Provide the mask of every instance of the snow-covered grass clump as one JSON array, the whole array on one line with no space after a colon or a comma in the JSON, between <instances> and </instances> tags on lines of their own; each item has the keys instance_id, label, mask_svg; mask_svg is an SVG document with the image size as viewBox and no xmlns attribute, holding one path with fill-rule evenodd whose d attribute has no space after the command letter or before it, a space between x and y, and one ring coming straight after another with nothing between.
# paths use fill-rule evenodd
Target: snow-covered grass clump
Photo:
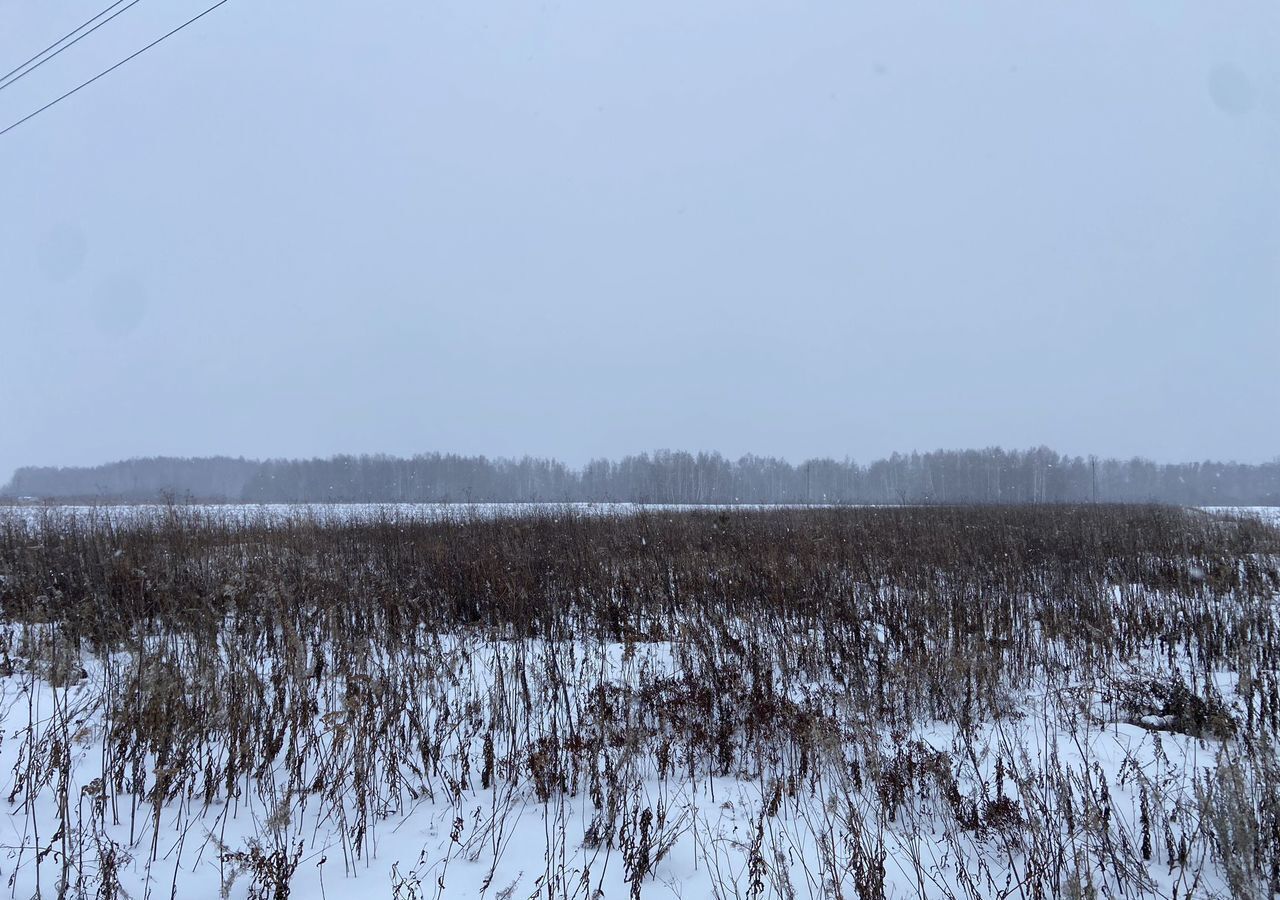
<instances>
[{"instance_id":1,"label":"snow-covered grass clump","mask_svg":"<svg viewBox=\"0 0 1280 900\"><path fill-rule=\"evenodd\" d=\"M1258 520L1150 507L1010 508L573 512L429 521L407 518L219 520L175 508L126 520L0 520L0 773L9 818L0 827L0 875L12 897L511 898L1270 897L1280 886L1280 533Z\"/></svg>"}]
</instances>

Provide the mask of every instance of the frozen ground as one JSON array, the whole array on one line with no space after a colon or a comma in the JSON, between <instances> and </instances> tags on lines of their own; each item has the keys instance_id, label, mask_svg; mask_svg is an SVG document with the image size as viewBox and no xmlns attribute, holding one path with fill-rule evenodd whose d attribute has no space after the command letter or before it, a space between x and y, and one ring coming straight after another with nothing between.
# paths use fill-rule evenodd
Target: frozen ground
<instances>
[{"instance_id":1,"label":"frozen ground","mask_svg":"<svg viewBox=\"0 0 1280 900\"><path fill-rule=\"evenodd\" d=\"M1250 507L1203 507L1206 511L1217 514L1236 516L1243 516L1255 518L1274 524L1280 525L1280 506L1254 506Z\"/></svg>"},{"instance_id":2,"label":"frozen ground","mask_svg":"<svg viewBox=\"0 0 1280 900\"><path fill-rule=\"evenodd\" d=\"M0 793L10 815L0 825L0 878L12 897L344 898L821 898L1270 897L1268 876L1255 865L1280 847L1277 781L1277 595L1241 587L1207 589L1219 575L1188 560L1189 589L1155 589L1110 575L1097 596L987 595L991 615L971 620L910 578L852 590L858 609L841 621L729 616L686 599L654 634L603 640L565 614L563 639L516 637L477 627L438 629L425 625L354 639L319 620L348 613L310 600L265 628L256 589L219 575L228 604L213 632L158 629L105 655L59 637L69 624L9 621L0 635ZM272 592L308 576L289 550ZM949 576L921 565L944 595ZM990 631L974 639L962 621ZM655 583L680 583L674 568ZM0 579L19 578L17 562Z\"/></svg>"},{"instance_id":3,"label":"frozen ground","mask_svg":"<svg viewBox=\"0 0 1280 900\"><path fill-rule=\"evenodd\" d=\"M173 507L157 504L34 504L0 505L0 519L10 515L34 523L46 517L125 523L145 519L162 519L172 511L224 523L251 522L280 522L299 518L317 521L370 521L387 518L415 521L504 517L539 514L595 515L625 515L641 511L680 511L687 510L801 508L784 506L746 505L723 506L706 505L611 503L338 503L334 504L179 504Z\"/></svg>"},{"instance_id":4,"label":"frozen ground","mask_svg":"<svg viewBox=\"0 0 1280 900\"><path fill-rule=\"evenodd\" d=\"M794 509L815 507L755 505L696 505L617 503L339 503L335 504L182 504L172 507L156 504L28 504L0 505L0 519L13 516L35 524L44 516L121 523L143 519L161 519L172 510L222 523L253 522L280 522L298 518L326 521L376 520L382 518L427 521L476 517L486 518L555 513L574 515L624 515L642 511L727 510L758 509ZM1254 517L1280 524L1280 507L1203 507L1206 511L1218 514Z\"/></svg>"},{"instance_id":5,"label":"frozen ground","mask_svg":"<svg viewBox=\"0 0 1280 900\"><path fill-rule=\"evenodd\" d=\"M592 837L601 819L587 781L579 792L546 791L524 771L484 784L485 752L464 721L450 721L440 710L489 707L503 662L559 656L566 649L435 637L428 638L455 687L421 709L429 728L452 732L430 773L408 758L401 773L377 773L364 804L354 795L365 749L349 735L367 712L334 695L295 739L312 747L307 764L291 777L288 757L258 771L244 771L228 797L204 798L198 784L158 798L105 798L102 781L113 728L100 704L106 669L88 660L82 680L56 688L22 673L0 680L5 727L0 759L10 814L0 829L10 896L34 897L77 896L109 867L126 897L274 897L267 874L277 865L288 871L292 898L385 897L863 897L869 870L883 866L884 897L1018 897L1018 881L1037 867L1060 867L1065 884L1073 877L1114 885L1105 864L1128 865L1154 840L1145 873L1128 872L1128 896L1231 896L1228 875L1198 845L1195 858L1183 858L1187 837L1205 827L1203 794L1219 789L1216 772L1234 753L1221 739L1180 734L1159 720L1135 720L1091 684L1036 685L1010 702L1007 719L966 728L926 721L906 733L863 736L866 743L839 754L848 766L816 767L798 784L772 774L768 758L744 759L736 774L618 754L620 771L593 775L613 782L620 825L611 847ZM668 644L575 646L580 684L637 688L673 676L681 668ZM1076 794L1079 818L1110 817L1105 828L1061 819L1047 845L1061 852L1040 860L1027 854L1023 814L1063 791ZM531 715L520 724L546 736L571 724L537 712L553 705L534 691ZM1217 672L1214 685L1239 713L1235 676ZM820 697L821 685L796 688L800 703ZM875 789L873 772L902 770ZM898 784L904 796L886 799L884 784ZM68 761L65 783L55 763L60 754ZM965 798L954 805L943 796L948 789ZM514 752L516 770L530 764ZM850 775L861 764L866 782Z\"/></svg>"}]
</instances>

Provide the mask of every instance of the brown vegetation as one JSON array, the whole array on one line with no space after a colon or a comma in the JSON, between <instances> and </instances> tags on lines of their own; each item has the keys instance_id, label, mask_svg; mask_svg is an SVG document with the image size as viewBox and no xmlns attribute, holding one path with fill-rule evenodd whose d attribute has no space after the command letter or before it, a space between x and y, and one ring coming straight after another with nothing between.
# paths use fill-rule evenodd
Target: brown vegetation
<instances>
[{"instance_id":1,"label":"brown vegetation","mask_svg":"<svg viewBox=\"0 0 1280 900\"><path fill-rule=\"evenodd\" d=\"M422 800L457 807L452 854L499 863L510 835L505 819L526 794L542 805L586 803L591 823L579 839L550 828L540 891L547 897L590 896L611 854L637 897L675 842L692 833L724 896L884 896L887 859L912 859L902 835L936 830L951 868L914 858L921 895L1055 897L1119 887L1134 895L1156 891L1148 867L1165 866L1186 897L1214 865L1248 898L1280 888L1280 620L1280 532L1259 523L1170 508L1085 506L650 512L612 518L551 511L514 519L225 522L174 506L162 517L121 525L52 515L33 525L0 518L0 674L52 688L56 710L39 724L5 720L24 742L8 802L19 816L51 797L60 821L32 824L26 862L56 852L65 885L113 897L124 857L163 859L161 819L252 816L259 825L252 845L218 848L229 880L247 871L256 897L285 897L299 860L299 820L321 812L337 825L346 869L371 859L370 835ZM1221 763L1181 788L1136 765L1118 784L1090 762L1027 754L1028 703L1050 721L1078 718L1084 731L1122 723L1212 741ZM677 786L725 778L758 788L750 832L728 841L706 816L676 802ZM432 874L394 872L400 896L447 879L448 856ZM100 740L93 772L72 775L69 747ZM802 885L777 857L789 846L814 855ZM957 736L946 750L919 739L920 728L942 723ZM492 805L480 821L462 817L462 808L483 794ZM1217 688L1223 671L1236 679L1230 702ZM93 675L95 689L71 696L70 688ZM125 847L106 836L127 827Z\"/></svg>"}]
</instances>

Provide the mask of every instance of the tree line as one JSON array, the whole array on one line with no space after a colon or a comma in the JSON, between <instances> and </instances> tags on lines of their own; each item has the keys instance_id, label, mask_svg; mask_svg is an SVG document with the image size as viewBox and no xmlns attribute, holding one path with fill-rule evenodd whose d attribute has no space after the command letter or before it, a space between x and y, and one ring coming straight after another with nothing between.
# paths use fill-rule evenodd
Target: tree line
<instances>
[{"instance_id":1,"label":"tree line","mask_svg":"<svg viewBox=\"0 0 1280 900\"><path fill-rule=\"evenodd\" d=\"M1261 464L1202 462L1162 464L1139 458L1124 460L1061 455L1050 449L1008 450L997 448L898 454L869 463L821 458L794 464L776 457L749 455L734 460L717 453L661 451L591 461L578 470L554 459L527 457L517 459L432 453L405 458L385 455L348 455L300 460L249 460L242 458L140 458L91 467L27 467L17 470L0 495L9 498L151 501L169 497L202 501L264 503L323 502L535 502L614 501L687 504L786 503L805 504L1157 502L1192 505L1280 505L1280 460Z\"/></svg>"}]
</instances>

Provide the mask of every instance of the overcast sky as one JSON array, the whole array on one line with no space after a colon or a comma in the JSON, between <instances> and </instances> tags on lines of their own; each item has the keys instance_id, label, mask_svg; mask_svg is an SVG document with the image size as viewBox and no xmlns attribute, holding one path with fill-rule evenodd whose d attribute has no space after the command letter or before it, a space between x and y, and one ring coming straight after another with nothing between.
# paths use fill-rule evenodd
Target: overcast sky
<instances>
[{"instance_id":1,"label":"overcast sky","mask_svg":"<svg viewBox=\"0 0 1280 900\"><path fill-rule=\"evenodd\" d=\"M1066 453L1258 461L1280 456L1280 4L1273 2L745 2L741 0L482 2L475 0L232 0L206 19L0 140L0 482L18 464L84 464L151 454L285 456L437 450L584 459L663 447L867 459L896 450L1048 444ZM89 39L0 94L1 128L199 11L211 0L145 0ZM105 6L108 0L0 0L0 70L5 72Z\"/></svg>"}]
</instances>

